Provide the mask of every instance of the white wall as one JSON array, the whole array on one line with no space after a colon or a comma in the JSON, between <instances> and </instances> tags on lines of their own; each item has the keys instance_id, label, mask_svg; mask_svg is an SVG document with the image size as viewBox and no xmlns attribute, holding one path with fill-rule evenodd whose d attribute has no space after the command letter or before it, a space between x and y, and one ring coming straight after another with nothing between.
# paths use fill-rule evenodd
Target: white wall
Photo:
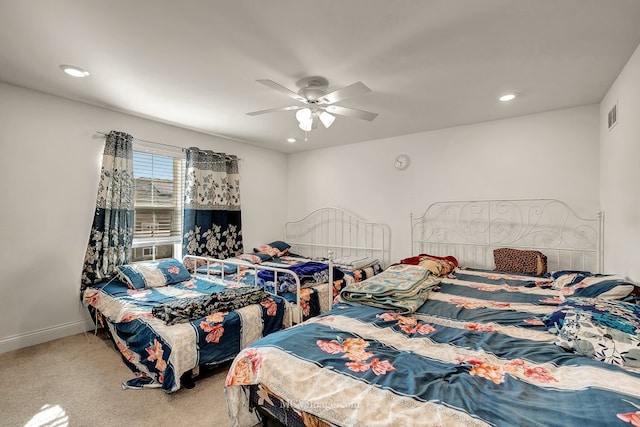
<instances>
[{"instance_id":1,"label":"white wall","mask_svg":"<svg viewBox=\"0 0 640 427\"><path fill-rule=\"evenodd\" d=\"M291 154L289 160L288 219L297 219L313 209L325 205L338 206L369 220L387 223L391 229L391 262L411 254L409 214L421 215L430 203L440 201L510 198L555 198L563 200L584 216L593 217L599 208L599 109L597 105L580 107L458 127L351 145ZM413 161L406 171L395 171L393 164L397 153L408 153Z\"/></svg>"},{"instance_id":2,"label":"white wall","mask_svg":"<svg viewBox=\"0 0 640 427\"><path fill-rule=\"evenodd\" d=\"M235 154L242 158L240 170L245 247L250 248L282 235L282 225L286 212L286 178L287 156L277 152L217 138L9 85L0 83L0 206L0 353L86 330L87 317L79 302L80 275L94 211L104 139L96 136L96 131L118 130L127 132L137 138L186 147L193 146Z\"/></svg>"},{"instance_id":3,"label":"white wall","mask_svg":"<svg viewBox=\"0 0 640 427\"><path fill-rule=\"evenodd\" d=\"M616 272L627 276L636 281L640 281L640 105L640 45L615 81L600 105L600 120L601 126L600 141L601 165L600 196L605 216L605 271ZM616 101L618 122L612 129L608 130L607 114Z\"/></svg>"}]
</instances>

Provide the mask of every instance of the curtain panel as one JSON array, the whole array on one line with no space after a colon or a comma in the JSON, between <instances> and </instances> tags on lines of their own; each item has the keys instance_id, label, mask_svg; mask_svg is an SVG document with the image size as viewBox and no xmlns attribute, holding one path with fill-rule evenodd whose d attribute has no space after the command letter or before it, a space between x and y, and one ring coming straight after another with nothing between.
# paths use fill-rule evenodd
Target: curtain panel
<instances>
[{"instance_id":1,"label":"curtain panel","mask_svg":"<svg viewBox=\"0 0 640 427\"><path fill-rule=\"evenodd\" d=\"M96 283L109 279L115 274L117 265L129 263L133 237L134 200L133 195L133 152L132 147L133 137L127 133L112 131L107 135L104 149L94 219L86 251L81 281L81 289Z\"/></svg>"},{"instance_id":2,"label":"curtain panel","mask_svg":"<svg viewBox=\"0 0 640 427\"><path fill-rule=\"evenodd\" d=\"M243 251L241 224L240 193L240 180L237 157L193 147L186 150L186 165L184 211L183 234L183 255L209 256L219 258L226 258L234 256Z\"/></svg>"}]
</instances>

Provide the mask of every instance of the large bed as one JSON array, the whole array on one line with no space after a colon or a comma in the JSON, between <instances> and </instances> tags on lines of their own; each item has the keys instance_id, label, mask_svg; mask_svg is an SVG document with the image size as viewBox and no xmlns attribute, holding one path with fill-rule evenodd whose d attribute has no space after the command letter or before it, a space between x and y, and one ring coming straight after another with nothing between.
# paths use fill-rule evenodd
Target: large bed
<instances>
[{"instance_id":1,"label":"large bed","mask_svg":"<svg viewBox=\"0 0 640 427\"><path fill-rule=\"evenodd\" d=\"M411 218L412 255L356 287L352 291L400 285L394 280L423 275L430 283L426 301L413 310L406 304L395 310L384 307L385 300L376 300L376 304L354 303L348 286L341 293L351 303L340 302L330 311L284 331L277 332L250 345L233 360L226 381L227 402L234 425L249 426L267 418L286 425L388 426L393 425L458 426L585 426L640 425L640 310L637 303L638 285L621 276L602 273L602 215L584 219L558 200L522 200L433 203L420 218ZM508 271L495 270L509 252ZM451 269L432 268L440 263L455 264ZM527 262L532 255L539 262Z\"/></svg>"}]
</instances>

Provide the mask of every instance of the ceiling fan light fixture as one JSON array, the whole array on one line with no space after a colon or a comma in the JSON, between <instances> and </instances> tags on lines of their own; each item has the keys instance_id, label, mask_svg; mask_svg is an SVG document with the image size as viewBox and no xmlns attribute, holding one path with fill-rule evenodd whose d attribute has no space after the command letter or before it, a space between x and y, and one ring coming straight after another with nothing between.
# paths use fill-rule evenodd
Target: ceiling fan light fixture
<instances>
[{"instance_id":1,"label":"ceiling fan light fixture","mask_svg":"<svg viewBox=\"0 0 640 427\"><path fill-rule=\"evenodd\" d=\"M296 113L296 118L300 124L312 118L312 113L311 109L307 108L301 108L303 109L299 109Z\"/></svg>"},{"instance_id":2,"label":"ceiling fan light fixture","mask_svg":"<svg viewBox=\"0 0 640 427\"><path fill-rule=\"evenodd\" d=\"M325 111L323 111L323 112L319 114L319 118L322 123L325 127L325 128L329 128L333 123L335 120L335 116L334 116L330 114Z\"/></svg>"},{"instance_id":3,"label":"ceiling fan light fixture","mask_svg":"<svg viewBox=\"0 0 640 427\"><path fill-rule=\"evenodd\" d=\"M306 132L308 132L312 130L313 126L313 119L311 116L309 119L305 120L299 122L299 125L300 129Z\"/></svg>"}]
</instances>

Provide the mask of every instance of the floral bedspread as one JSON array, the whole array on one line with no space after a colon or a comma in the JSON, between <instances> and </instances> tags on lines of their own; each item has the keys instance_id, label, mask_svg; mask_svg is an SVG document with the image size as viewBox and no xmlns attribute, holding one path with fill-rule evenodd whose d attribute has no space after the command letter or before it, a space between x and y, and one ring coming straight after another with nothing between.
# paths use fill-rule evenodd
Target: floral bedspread
<instances>
[{"instance_id":1,"label":"floral bedspread","mask_svg":"<svg viewBox=\"0 0 640 427\"><path fill-rule=\"evenodd\" d=\"M330 312L255 342L237 356L230 368L226 381L227 404L234 426L254 425L257 419L244 386L258 386L259 404L282 405L301 414L310 414L311 424L321 420L332 425L369 426L407 425L436 426L623 426L640 421L640 374L567 351L554 344L555 336L547 331L541 319L558 307L558 291L541 285L532 277L460 270L442 279L439 288L432 291L427 302L410 316L373 307L339 304Z\"/></svg>"},{"instance_id":2,"label":"floral bedspread","mask_svg":"<svg viewBox=\"0 0 640 427\"><path fill-rule=\"evenodd\" d=\"M199 365L222 363L231 359L250 343L283 327L286 306L282 298L274 296L262 299L259 304L251 304L233 311L218 311L201 318L171 325L151 314L154 307L173 304L180 301L198 300L206 296L226 291L228 288L215 281L197 278L174 285L134 290L117 281L85 289L83 302L107 331L122 355L124 362L135 373L136 378L125 383L124 387L160 387L169 393L180 389L180 376Z\"/></svg>"}]
</instances>

